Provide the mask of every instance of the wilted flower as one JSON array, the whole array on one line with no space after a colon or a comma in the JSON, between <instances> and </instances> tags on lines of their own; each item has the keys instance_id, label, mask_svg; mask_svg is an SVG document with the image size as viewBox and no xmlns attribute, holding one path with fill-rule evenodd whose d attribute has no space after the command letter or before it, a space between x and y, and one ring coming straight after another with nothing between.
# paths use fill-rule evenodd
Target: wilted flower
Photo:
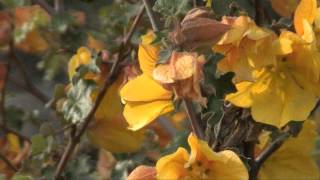
<instances>
[{"instance_id":1,"label":"wilted flower","mask_svg":"<svg viewBox=\"0 0 320 180\"><path fill-rule=\"evenodd\" d=\"M183 52L173 52L169 61L168 64L161 64L156 67L153 72L153 78L161 83L165 86L171 89L175 92L176 98L190 99L200 103L204 106L206 106L206 100L201 94L200 83L203 78L202 68L205 62L204 55L199 56L195 53Z\"/></svg>"}]
</instances>

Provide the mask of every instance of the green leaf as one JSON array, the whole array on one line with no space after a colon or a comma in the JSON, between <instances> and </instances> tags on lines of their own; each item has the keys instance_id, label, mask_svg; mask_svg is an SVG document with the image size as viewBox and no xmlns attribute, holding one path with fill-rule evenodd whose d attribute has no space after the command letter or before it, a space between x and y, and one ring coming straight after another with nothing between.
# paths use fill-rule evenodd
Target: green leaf
<instances>
[{"instance_id":1,"label":"green leaf","mask_svg":"<svg viewBox=\"0 0 320 180\"><path fill-rule=\"evenodd\" d=\"M73 22L74 22L72 17L66 14L60 15L61 14L52 16L52 21L51 26L52 30L57 31L61 33L62 33L66 32L67 28L73 24Z\"/></svg>"},{"instance_id":2,"label":"green leaf","mask_svg":"<svg viewBox=\"0 0 320 180\"><path fill-rule=\"evenodd\" d=\"M43 123L42 123L40 127L39 132L40 133L44 136L47 136L51 134L54 134L55 132L51 122L45 122Z\"/></svg>"},{"instance_id":3,"label":"green leaf","mask_svg":"<svg viewBox=\"0 0 320 180\"><path fill-rule=\"evenodd\" d=\"M98 180L100 179L96 172L94 171L94 167L90 161L90 157L86 155L81 155L75 159L74 159L69 163L68 164L67 168L66 168L64 176L67 178L65 179L84 180Z\"/></svg>"},{"instance_id":4,"label":"green leaf","mask_svg":"<svg viewBox=\"0 0 320 180\"><path fill-rule=\"evenodd\" d=\"M151 44L154 45L160 44L162 40L168 37L169 30L166 29L161 31L155 32L156 37L152 42Z\"/></svg>"},{"instance_id":5,"label":"green leaf","mask_svg":"<svg viewBox=\"0 0 320 180\"><path fill-rule=\"evenodd\" d=\"M47 108L54 107L57 101L62 98L66 96L65 89L65 85L61 84L56 84L54 88L54 91L52 99L45 105L46 107Z\"/></svg>"},{"instance_id":6,"label":"green leaf","mask_svg":"<svg viewBox=\"0 0 320 180\"><path fill-rule=\"evenodd\" d=\"M94 81L90 80L83 80L81 79L75 84L70 89L67 94L68 99L63 103L63 108L62 106L64 117L65 119L74 123L82 122L87 115L88 115L92 108L93 103L91 98L91 94L96 88L96 84Z\"/></svg>"},{"instance_id":7,"label":"green leaf","mask_svg":"<svg viewBox=\"0 0 320 180\"><path fill-rule=\"evenodd\" d=\"M212 8L215 13L220 16L227 15L229 14L231 10L230 5L234 0L212 0L212 4L213 4Z\"/></svg>"},{"instance_id":8,"label":"green leaf","mask_svg":"<svg viewBox=\"0 0 320 180\"><path fill-rule=\"evenodd\" d=\"M232 81L234 75L235 74L231 72L224 74L221 75L216 73L216 65L219 60L223 58L223 56L219 54L214 54L212 55L211 55L207 58L208 60L204 67L205 77L205 84L209 87L213 88L215 92L215 96L221 99L223 99L226 94L230 93L235 91L235 87Z\"/></svg>"},{"instance_id":9,"label":"green leaf","mask_svg":"<svg viewBox=\"0 0 320 180\"><path fill-rule=\"evenodd\" d=\"M240 8L244 11L252 18L254 18L256 13L256 11L254 5L252 1L244 0L236 0L236 1Z\"/></svg>"},{"instance_id":10,"label":"green leaf","mask_svg":"<svg viewBox=\"0 0 320 180\"><path fill-rule=\"evenodd\" d=\"M99 64L102 62L97 53L92 53L94 54L89 64L82 65L77 69L75 74L72 78L72 84L71 88L67 91L67 99L63 102L62 109L63 114L65 119L70 122L75 123L82 122L92 109L93 104L91 96L92 92L97 89L97 83L93 80L88 80L85 76L89 73L97 74L100 73Z\"/></svg>"},{"instance_id":11,"label":"green leaf","mask_svg":"<svg viewBox=\"0 0 320 180\"><path fill-rule=\"evenodd\" d=\"M157 62L157 64L164 64L168 62L172 53L172 50L170 49L162 49L164 50L160 50L159 54L159 58Z\"/></svg>"},{"instance_id":12,"label":"green leaf","mask_svg":"<svg viewBox=\"0 0 320 180\"><path fill-rule=\"evenodd\" d=\"M217 15L221 17L227 15L239 15L244 13L247 14L252 18L256 17L255 16L255 9L254 5L251 1L245 0L213 0L212 4L213 4L212 8Z\"/></svg>"},{"instance_id":13,"label":"green leaf","mask_svg":"<svg viewBox=\"0 0 320 180\"><path fill-rule=\"evenodd\" d=\"M175 17L185 15L191 8L190 3L189 5L189 0L157 0L154 5L153 8L154 11L158 12L163 15L162 16L166 18L172 16L170 17Z\"/></svg>"},{"instance_id":14,"label":"green leaf","mask_svg":"<svg viewBox=\"0 0 320 180\"><path fill-rule=\"evenodd\" d=\"M41 135L37 134L39 135L36 135L32 136L31 140L32 144L31 149L32 147L32 155L36 155L42 153L46 149L47 145L47 141L45 137Z\"/></svg>"}]
</instances>

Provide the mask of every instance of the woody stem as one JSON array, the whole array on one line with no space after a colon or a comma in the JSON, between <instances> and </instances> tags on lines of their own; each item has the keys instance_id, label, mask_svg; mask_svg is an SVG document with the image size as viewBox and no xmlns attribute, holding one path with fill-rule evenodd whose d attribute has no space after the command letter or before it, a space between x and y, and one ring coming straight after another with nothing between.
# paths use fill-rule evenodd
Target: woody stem
<instances>
[{"instance_id":1,"label":"woody stem","mask_svg":"<svg viewBox=\"0 0 320 180\"><path fill-rule=\"evenodd\" d=\"M188 117L189 118L192 129L192 130L198 138L204 140L205 138L204 132L203 131L201 127L200 126L197 116L195 112L191 101L189 100L184 99L185 109L187 113Z\"/></svg>"},{"instance_id":2,"label":"woody stem","mask_svg":"<svg viewBox=\"0 0 320 180\"><path fill-rule=\"evenodd\" d=\"M112 65L111 69L105 81L103 86L98 95L91 111L83 121L83 124L78 130L76 126L72 127L71 131L68 145L65 150L59 162L58 163L56 170L55 169L54 179L61 179L61 175L63 170L66 166L68 161L72 155L83 134L84 134L86 130L94 116L104 97L104 96L109 88L117 78L119 74L119 69L121 60L124 58L124 54L123 56L124 51L129 45L130 40L137 27L139 23L142 18L144 11L144 7L141 7L139 14L136 17L133 23L129 32L120 46L119 51L118 49L119 54L117 59L116 60Z\"/></svg>"},{"instance_id":3,"label":"woody stem","mask_svg":"<svg viewBox=\"0 0 320 180\"><path fill-rule=\"evenodd\" d=\"M193 132L195 133L198 138L203 139L205 138L204 132L201 128L199 122L199 121L195 112L191 101L184 99L185 108L188 115ZM149 0L143 0L143 2L153 29L153 31L159 31L159 29L160 29L158 24L159 24L155 18L155 16L150 5Z\"/></svg>"},{"instance_id":4,"label":"woody stem","mask_svg":"<svg viewBox=\"0 0 320 180\"><path fill-rule=\"evenodd\" d=\"M262 165L273 153L279 149L282 145L290 136L290 134L286 133L284 133L284 134L280 136L269 145L258 157L256 157L254 162L252 166L249 174L250 176L250 180L256 180L257 178L257 176Z\"/></svg>"}]
</instances>

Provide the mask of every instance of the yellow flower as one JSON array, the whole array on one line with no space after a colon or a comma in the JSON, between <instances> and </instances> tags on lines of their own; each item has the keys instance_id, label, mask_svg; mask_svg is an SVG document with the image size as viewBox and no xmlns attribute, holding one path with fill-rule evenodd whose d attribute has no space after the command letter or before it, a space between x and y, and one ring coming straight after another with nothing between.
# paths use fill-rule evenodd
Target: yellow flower
<instances>
[{"instance_id":1,"label":"yellow flower","mask_svg":"<svg viewBox=\"0 0 320 180\"><path fill-rule=\"evenodd\" d=\"M142 41L139 47L138 56L140 67L143 73L127 83L123 87L120 92L121 97L125 104L124 112L123 113L129 125L129 129L133 130L137 130L143 128L154 120L159 116L169 112L174 109L172 101L172 92L165 89L157 82L152 78L152 73L156 65L157 60L160 47L156 46L150 44L156 36L151 32L150 32L143 36L142 37Z\"/></svg>"},{"instance_id":2,"label":"yellow flower","mask_svg":"<svg viewBox=\"0 0 320 180\"><path fill-rule=\"evenodd\" d=\"M133 152L139 150L144 138L144 131L138 131L134 132L127 129L128 125L125 120L122 114L123 109L118 91L123 81L124 76L120 75L116 81L110 87L104 96L102 101L95 114L95 118L89 126L87 130L87 134L91 142L100 148L102 148L114 153ZM77 54L72 57L69 63L69 67L68 68L70 81L78 68L81 65L89 64L91 61L91 52L87 47L82 47L78 49ZM103 83L109 68L103 65L100 66L101 74L92 74L88 73L84 78L96 80L98 86L102 86L102 82ZM93 101L96 97L98 92L93 92L91 96L92 96Z\"/></svg>"},{"instance_id":3,"label":"yellow flower","mask_svg":"<svg viewBox=\"0 0 320 180\"><path fill-rule=\"evenodd\" d=\"M100 105L97 110L95 116L95 120L91 124L87 130L87 134L92 143L99 147L107 150L114 153L134 152L139 150L143 142L144 138L144 130L134 131L129 130L125 119L122 114L123 109L120 97L118 93L121 84L123 80L123 76L120 76L115 83L113 83L106 93Z\"/></svg>"},{"instance_id":4,"label":"yellow flower","mask_svg":"<svg viewBox=\"0 0 320 180\"><path fill-rule=\"evenodd\" d=\"M228 17L224 17L222 21L224 23L231 25L231 29L226 33L224 35L218 43L213 48L214 51L221 53L226 56L218 62L218 70L224 73L230 71L235 72L236 77L235 78L236 81L247 80L252 80L252 71L255 69L260 68L267 65L274 64L276 57L273 51L272 46L273 41L276 39L276 35L272 31L262 28L258 27L249 17L245 16L241 16L236 18Z\"/></svg>"},{"instance_id":5,"label":"yellow flower","mask_svg":"<svg viewBox=\"0 0 320 180\"><path fill-rule=\"evenodd\" d=\"M306 90L297 83L295 74L285 67L283 68L265 68L254 73L255 81L244 81L236 84L237 92L227 95L226 99L237 106L245 108L251 108L251 112L254 120L263 123L275 126L280 128L287 124L290 120L301 121L306 120L313 108L316 104L317 98L315 94ZM307 80L304 84L308 84Z\"/></svg>"},{"instance_id":6,"label":"yellow flower","mask_svg":"<svg viewBox=\"0 0 320 180\"><path fill-rule=\"evenodd\" d=\"M282 31L279 37L279 41L282 47L280 48L282 52L280 52L281 58L286 61L291 69L302 75L311 82L315 84L319 84L320 76L320 52L317 47L317 43L316 38L311 25L305 20L303 22L303 29L304 33L300 36L292 32L288 31Z\"/></svg>"},{"instance_id":7,"label":"yellow flower","mask_svg":"<svg viewBox=\"0 0 320 180\"><path fill-rule=\"evenodd\" d=\"M262 70L256 67L250 72L252 79L243 79L236 84L237 92L227 95L226 99L237 106L247 108L251 108L251 112L255 121L275 126L279 128L285 126L288 122L293 120L298 121L306 120L316 103L320 94L320 53L317 47L316 37L311 25L306 19L301 19L302 27L299 27L302 33L298 34L285 30L282 31L278 39L274 39L269 49L273 49L270 55L273 62L272 64L265 64ZM261 48L257 53L269 55ZM234 62L239 61L240 57L232 56ZM235 72L240 72L236 68ZM228 52L227 57L228 55L233 52ZM274 62L274 57L276 58ZM240 69L241 67L236 67Z\"/></svg>"},{"instance_id":8,"label":"yellow flower","mask_svg":"<svg viewBox=\"0 0 320 180\"><path fill-rule=\"evenodd\" d=\"M267 159L262 166L258 175L258 180L280 180L284 179L299 180L317 180L320 178L319 169L315 160L311 155L314 150L317 134L315 123L310 120L304 122L303 128L297 137L292 137L287 140L284 144ZM263 149L265 147L259 147Z\"/></svg>"},{"instance_id":9,"label":"yellow flower","mask_svg":"<svg viewBox=\"0 0 320 180\"><path fill-rule=\"evenodd\" d=\"M80 47L77 51L77 53L71 57L71 58L68 65L68 71L70 82L72 79L72 78L76 72L77 68L81 65L85 65L90 63L91 61L91 52L88 48L84 47ZM88 78L93 77L91 76L87 78L90 79Z\"/></svg>"},{"instance_id":10,"label":"yellow flower","mask_svg":"<svg viewBox=\"0 0 320 180\"><path fill-rule=\"evenodd\" d=\"M157 179L161 180L174 179L211 179L240 180L244 180L248 179L248 173L246 168L239 157L232 151L228 150L222 151L217 153L211 150L207 143L203 141L198 139L193 135L191 134L188 139L188 142L191 148L191 154L189 155L187 151L183 148L179 148L175 153L162 157L156 164L157 175Z\"/></svg>"}]
</instances>

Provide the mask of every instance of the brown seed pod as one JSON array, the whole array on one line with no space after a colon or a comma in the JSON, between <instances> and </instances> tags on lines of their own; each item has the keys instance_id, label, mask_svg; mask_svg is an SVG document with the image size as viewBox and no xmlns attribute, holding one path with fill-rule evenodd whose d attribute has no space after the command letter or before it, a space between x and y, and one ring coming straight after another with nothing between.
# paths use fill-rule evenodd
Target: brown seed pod
<instances>
[{"instance_id":1,"label":"brown seed pod","mask_svg":"<svg viewBox=\"0 0 320 180\"><path fill-rule=\"evenodd\" d=\"M218 41L224 33L230 29L229 25L221 23L211 18L212 16L210 12L203 9L197 8L189 11L179 26L170 34L172 42L177 46L181 46L188 49L193 48L204 45L212 45Z\"/></svg>"}]
</instances>

